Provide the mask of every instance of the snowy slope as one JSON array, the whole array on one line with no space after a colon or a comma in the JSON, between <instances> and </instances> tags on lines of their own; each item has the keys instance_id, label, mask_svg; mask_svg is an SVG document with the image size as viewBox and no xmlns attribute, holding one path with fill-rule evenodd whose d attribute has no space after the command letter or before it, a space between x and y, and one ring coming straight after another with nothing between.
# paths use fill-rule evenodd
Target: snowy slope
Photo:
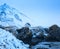
<instances>
[{"instance_id":1,"label":"snowy slope","mask_svg":"<svg viewBox=\"0 0 60 49\"><path fill-rule=\"evenodd\" d=\"M13 26L20 27L24 25L28 20L29 22L29 18L24 14L20 12L16 9L11 7L5 3L4 4L0 6L0 25L5 26Z\"/></svg>"},{"instance_id":2,"label":"snowy slope","mask_svg":"<svg viewBox=\"0 0 60 49\"><path fill-rule=\"evenodd\" d=\"M24 44L22 41L17 39L10 33L9 32L2 29L0 29L0 49L28 49L29 46Z\"/></svg>"}]
</instances>

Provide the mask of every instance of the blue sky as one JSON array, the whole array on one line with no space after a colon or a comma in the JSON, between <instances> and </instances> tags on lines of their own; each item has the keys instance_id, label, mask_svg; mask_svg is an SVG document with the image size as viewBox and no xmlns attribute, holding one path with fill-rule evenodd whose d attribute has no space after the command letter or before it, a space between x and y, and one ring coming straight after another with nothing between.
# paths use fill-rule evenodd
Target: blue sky
<instances>
[{"instance_id":1,"label":"blue sky","mask_svg":"<svg viewBox=\"0 0 60 49\"><path fill-rule=\"evenodd\" d=\"M4 3L6 3L11 6L17 9L21 12L25 14L29 17L30 17L30 18L32 22L29 22L34 26L41 26L45 27L52 26L50 25L56 24L60 26L60 0L0 0L0 5Z\"/></svg>"}]
</instances>

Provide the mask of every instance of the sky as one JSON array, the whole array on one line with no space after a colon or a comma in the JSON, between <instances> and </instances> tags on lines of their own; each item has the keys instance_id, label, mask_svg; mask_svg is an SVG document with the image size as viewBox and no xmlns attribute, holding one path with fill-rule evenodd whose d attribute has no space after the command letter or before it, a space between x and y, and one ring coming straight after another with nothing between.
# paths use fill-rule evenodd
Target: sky
<instances>
[{"instance_id":1,"label":"sky","mask_svg":"<svg viewBox=\"0 0 60 49\"><path fill-rule=\"evenodd\" d=\"M11 6L17 9L21 12L28 16L30 18L31 22L30 22L32 26L39 26L48 27L54 24L56 24L60 26L60 0L0 0L0 5L4 3L6 3Z\"/></svg>"}]
</instances>

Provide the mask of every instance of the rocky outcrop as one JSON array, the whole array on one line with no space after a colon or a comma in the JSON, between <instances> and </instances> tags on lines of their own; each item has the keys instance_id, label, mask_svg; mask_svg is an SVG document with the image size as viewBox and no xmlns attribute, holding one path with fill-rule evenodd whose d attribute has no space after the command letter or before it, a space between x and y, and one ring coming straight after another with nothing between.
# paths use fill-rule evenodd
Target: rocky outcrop
<instances>
[{"instance_id":1,"label":"rocky outcrop","mask_svg":"<svg viewBox=\"0 0 60 49\"><path fill-rule=\"evenodd\" d=\"M49 35L47 37L47 41L60 41L60 27L59 27L56 25L51 25L53 26L49 27L49 33L48 31Z\"/></svg>"},{"instance_id":2,"label":"rocky outcrop","mask_svg":"<svg viewBox=\"0 0 60 49\"><path fill-rule=\"evenodd\" d=\"M21 40L25 43L32 45L35 45L39 43L40 42L44 41L45 33L44 29L39 27L32 28L26 27L22 27L24 28L18 29L17 30L18 33L17 38Z\"/></svg>"},{"instance_id":3,"label":"rocky outcrop","mask_svg":"<svg viewBox=\"0 0 60 49\"><path fill-rule=\"evenodd\" d=\"M17 30L18 33L17 38L21 40L25 43L30 44L32 38L32 34L31 30L27 27L22 27L24 28L18 29Z\"/></svg>"}]
</instances>

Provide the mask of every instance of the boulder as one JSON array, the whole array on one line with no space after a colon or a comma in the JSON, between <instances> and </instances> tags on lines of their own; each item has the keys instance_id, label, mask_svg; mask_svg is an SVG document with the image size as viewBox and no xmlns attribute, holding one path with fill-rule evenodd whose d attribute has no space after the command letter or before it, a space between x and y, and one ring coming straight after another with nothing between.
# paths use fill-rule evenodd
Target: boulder
<instances>
[{"instance_id":1,"label":"boulder","mask_svg":"<svg viewBox=\"0 0 60 49\"><path fill-rule=\"evenodd\" d=\"M18 29L17 30L18 33L17 38L23 41L24 43L29 44L31 43L32 35L32 34L31 30L27 27L22 27L24 28Z\"/></svg>"},{"instance_id":2,"label":"boulder","mask_svg":"<svg viewBox=\"0 0 60 49\"><path fill-rule=\"evenodd\" d=\"M60 27L56 25L51 25L53 26L49 27L49 35L47 36L47 40L50 41L60 41Z\"/></svg>"}]
</instances>

